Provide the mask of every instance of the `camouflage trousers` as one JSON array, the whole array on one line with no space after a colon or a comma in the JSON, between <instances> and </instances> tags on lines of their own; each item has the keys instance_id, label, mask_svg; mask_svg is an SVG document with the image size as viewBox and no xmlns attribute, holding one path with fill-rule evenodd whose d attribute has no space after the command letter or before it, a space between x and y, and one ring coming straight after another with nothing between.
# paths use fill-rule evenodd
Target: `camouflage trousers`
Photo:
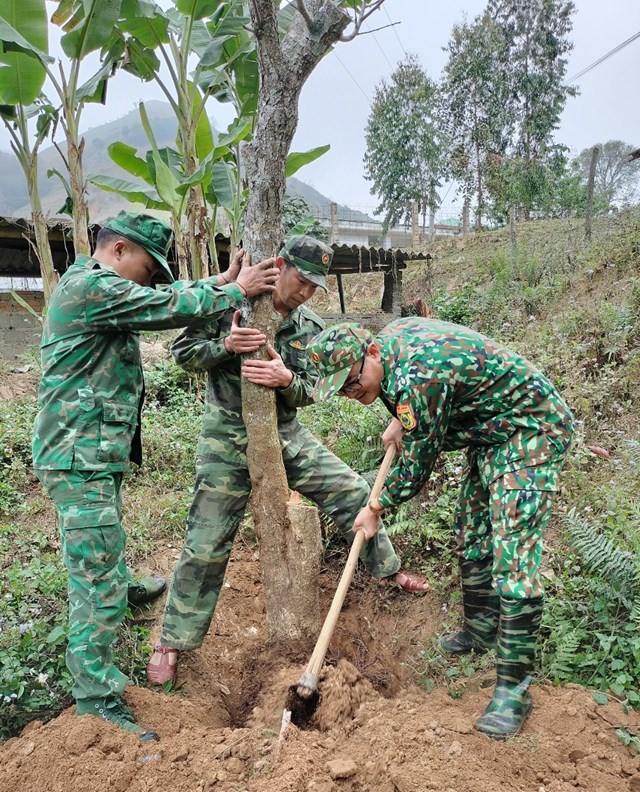
<instances>
[{"instance_id":1,"label":"camouflage trousers","mask_svg":"<svg viewBox=\"0 0 640 792\"><path fill-rule=\"evenodd\" d=\"M77 470L40 470L35 471L54 502L58 514L61 548L68 575L69 627L66 663L73 680L72 694L76 700L123 693L128 679L113 663L112 647L127 607L127 592L130 575L125 563L125 533L121 525L121 473Z\"/></svg>"},{"instance_id":2,"label":"camouflage trousers","mask_svg":"<svg viewBox=\"0 0 640 792\"><path fill-rule=\"evenodd\" d=\"M564 458L563 453L543 464L510 472L494 480L488 480L478 461L476 452L470 451L468 455L468 465L462 480L454 520L458 552L464 560L480 561L492 557L492 571L493 585L499 594L508 599L540 599L544 592L540 572L543 544L542 537L551 513L552 497Z\"/></svg>"},{"instance_id":3,"label":"camouflage trousers","mask_svg":"<svg viewBox=\"0 0 640 792\"><path fill-rule=\"evenodd\" d=\"M195 496L189 513L185 543L174 573L167 600L160 641L164 644L183 650L199 647L206 635L216 607L235 535L246 508L251 486L245 456L237 447L223 449L219 437L211 439L212 455L205 455L207 439L201 436L197 466ZM346 539L351 542L354 536L351 530L355 518L369 498L369 487L364 480L314 438L306 428L300 426L298 438L302 444L299 452L292 455L284 447L283 458L290 487L311 500L326 514L330 516ZM382 530L365 544L360 557L365 567L374 577L383 578L395 574L401 566L386 531Z\"/></svg>"}]
</instances>

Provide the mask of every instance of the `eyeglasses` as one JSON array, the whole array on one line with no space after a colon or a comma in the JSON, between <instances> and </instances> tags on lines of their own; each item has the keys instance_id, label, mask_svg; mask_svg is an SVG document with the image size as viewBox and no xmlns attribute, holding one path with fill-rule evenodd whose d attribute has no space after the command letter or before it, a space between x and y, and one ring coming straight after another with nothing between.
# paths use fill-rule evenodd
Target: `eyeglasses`
<instances>
[{"instance_id":1,"label":"eyeglasses","mask_svg":"<svg viewBox=\"0 0 640 792\"><path fill-rule=\"evenodd\" d=\"M364 350L364 354L362 360L361 366L358 375L354 379L349 382L346 382L343 387L337 392L343 394L348 394L354 392L358 388L360 384L360 380L362 375L366 359L366 350Z\"/></svg>"}]
</instances>

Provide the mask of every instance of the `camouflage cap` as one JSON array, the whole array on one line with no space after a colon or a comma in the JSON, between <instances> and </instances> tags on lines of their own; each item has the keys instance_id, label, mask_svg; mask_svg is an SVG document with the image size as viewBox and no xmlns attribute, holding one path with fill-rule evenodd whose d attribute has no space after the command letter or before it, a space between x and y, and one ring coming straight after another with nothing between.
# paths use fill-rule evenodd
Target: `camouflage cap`
<instances>
[{"instance_id":1,"label":"camouflage cap","mask_svg":"<svg viewBox=\"0 0 640 792\"><path fill-rule=\"evenodd\" d=\"M288 238L278 255L282 257L296 268L305 279L327 291L326 277L333 258L333 251L331 247L319 240L307 235L295 235Z\"/></svg>"},{"instance_id":2,"label":"camouflage cap","mask_svg":"<svg viewBox=\"0 0 640 792\"><path fill-rule=\"evenodd\" d=\"M365 357L367 349L373 338L372 334L358 323L344 323L338 324L326 329L312 338L306 347L307 353L311 359L319 376L312 395L317 401L329 398L342 388L353 365Z\"/></svg>"},{"instance_id":3,"label":"camouflage cap","mask_svg":"<svg viewBox=\"0 0 640 792\"><path fill-rule=\"evenodd\" d=\"M169 252L173 236L171 228L164 222L149 215L121 211L116 217L111 219L105 224L104 228L115 232L144 248L158 263L162 272L171 284L175 279L167 261L167 256Z\"/></svg>"}]
</instances>

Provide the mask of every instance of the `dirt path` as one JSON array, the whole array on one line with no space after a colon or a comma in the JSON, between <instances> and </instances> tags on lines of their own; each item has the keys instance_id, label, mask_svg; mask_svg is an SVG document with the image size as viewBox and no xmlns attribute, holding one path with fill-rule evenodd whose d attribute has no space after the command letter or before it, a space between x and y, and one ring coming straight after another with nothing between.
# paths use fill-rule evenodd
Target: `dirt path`
<instances>
[{"instance_id":1,"label":"dirt path","mask_svg":"<svg viewBox=\"0 0 640 792\"><path fill-rule=\"evenodd\" d=\"M315 723L306 731L290 726L283 741L278 741L281 716L289 685L297 681L307 656L287 657L265 647L263 596L252 547L239 545L210 635L200 650L183 655L180 689L171 695L133 687L127 697L142 724L161 733L161 742L143 745L136 738L87 716L78 720L71 709L47 725L32 723L21 736L0 747L0 792L85 792L143 792L165 789L175 792L410 792L568 792L576 788L597 792L640 791L640 761L616 737L615 728L640 729L638 713L625 714L615 702L599 708L587 691L575 686L560 688L543 686L533 689L534 711L520 737L506 744L497 743L476 732L472 725L489 700L490 688L471 690L455 701L443 689L429 693L412 683L414 666L423 641L441 626L441 604L432 596L423 599L381 590L362 577L349 594L328 658L339 668L328 668ZM322 583L325 608L333 592L335 578L324 572Z\"/></svg>"}]
</instances>

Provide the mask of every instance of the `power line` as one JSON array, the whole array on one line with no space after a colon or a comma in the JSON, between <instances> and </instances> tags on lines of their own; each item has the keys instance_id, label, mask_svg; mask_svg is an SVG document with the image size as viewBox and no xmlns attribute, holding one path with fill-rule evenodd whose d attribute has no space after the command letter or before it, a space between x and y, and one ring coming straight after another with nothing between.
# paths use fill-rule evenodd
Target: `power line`
<instances>
[{"instance_id":1,"label":"power line","mask_svg":"<svg viewBox=\"0 0 640 792\"><path fill-rule=\"evenodd\" d=\"M396 26L393 25L393 29L394 33L403 52L406 58L407 54L396 30ZM390 24L393 24L391 18L389 16L386 6L383 5L382 8L386 15Z\"/></svg>"},{"instance_id":2,"label":"power line","mask_svg":"<svg viewBox=\"0 0 640 792\"><path fill-rule=\"evenodd\" d=\"M374 33L371 30L368 24L369 23L365 23L368 31L370 32L374 39L378 47L392 70L394 68L387 55Z\"/></svg>"},{"instance_id":3,"label":"power line","mask_svg":"<svg viewBox=\"0 0 640 792\"><path fill-rule=\"evenodd\" d=\"M604 55L581 71L573 77L564 83L568 85L576 81L590 71L602 63L627 46L635 40L640 37L640 31Z\"/></svg>"},{"instance_id":4,"label":"power line","mask_svg":"<svg viewBox=\"0 0 640 792\"><path fill-rule=\"evenodd\" d=\"M371 101L367 94L347 67L338 55L334 48L333 53L352 80L358 88L365 98L370 108L371 108Z\"/></svg>"}]
</instances>

